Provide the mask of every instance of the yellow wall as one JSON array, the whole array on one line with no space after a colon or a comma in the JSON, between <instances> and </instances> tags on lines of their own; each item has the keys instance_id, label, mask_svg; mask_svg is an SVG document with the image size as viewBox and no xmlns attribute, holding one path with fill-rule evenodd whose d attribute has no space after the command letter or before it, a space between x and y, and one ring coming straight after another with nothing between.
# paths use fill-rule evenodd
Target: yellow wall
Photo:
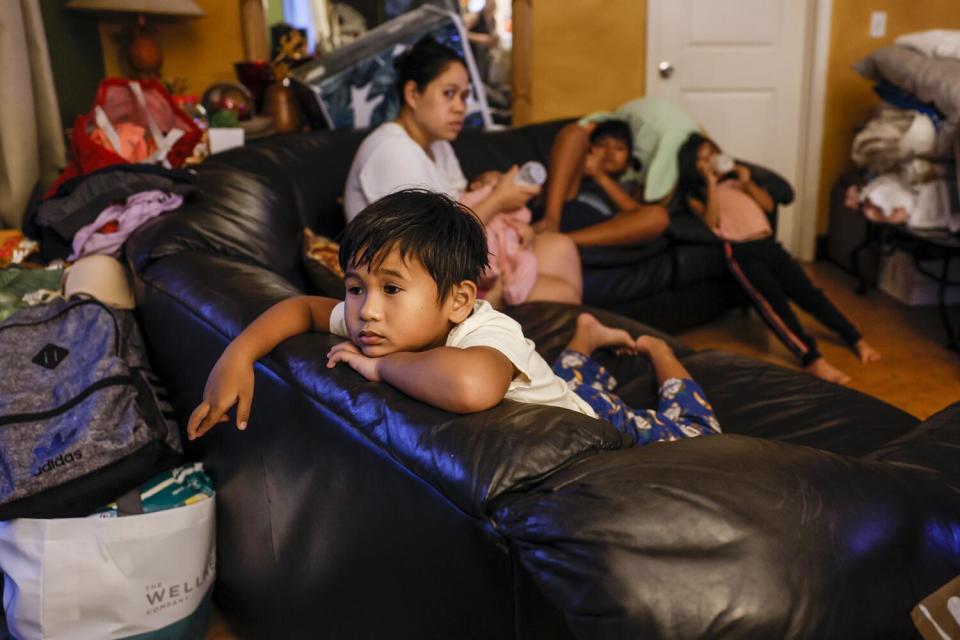
<instances>
[{"instance_id":1,"label":"yellow wall","mask_svg":"<svg viewBox=\"0 0 960 640\"><path fill-rule=\"evenodd\" d=\"M936 28L960 29L960 2L954 0L833 0L833 10L825 105L818 225L818 234L826 233L829 216L829 195L831 186L848 164L854 127L863 123L870 110L878 101L872 90L872 83L860 77L850 66L872 50L892 43L894 38L905 33ZM870 12L879 10L888 12L886 38L876 39L869 37Z\"/></svg>"},{"instance_id":2,"label":"yellow wall","mask_svg":"<svg viewBox=\"0 0 960 640\"><path fill-rule=\"evenodd\" d=\"M601 109L610 109L644 93L644 75L647 7L645 0L514 0L514 123L524 124L577 115Z\"/></svg>"},{"instance_id":3,"label":"yellow wall","mask_svg":"<svg viewBox=\"0 0 960 640\"><path fill-rule=\"evenodd\" d=\"M208 15L196 18L166 18L148 19L148 24L153 25L164 56L162 73L163 79L184 78L187 82L186 92L199 95L210 85L217 82L238 80L232 64L244 59L240 0L195 0ZM100 29L106 75L111 76L125 76L127 71L121 66L121 45L131 23L130 19L100 18Z\"/></svg>"}]
</instances>

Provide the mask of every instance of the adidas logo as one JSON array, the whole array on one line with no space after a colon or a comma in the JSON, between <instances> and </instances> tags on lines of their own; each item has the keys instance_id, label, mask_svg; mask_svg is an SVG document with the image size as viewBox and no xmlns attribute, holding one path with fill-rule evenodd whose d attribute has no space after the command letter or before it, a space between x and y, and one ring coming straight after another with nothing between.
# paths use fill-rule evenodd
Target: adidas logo
<instances>
[{"instance_id":1,"label":"adidas logo","mask_svg":"<svg viewBox=\"0 0 960 640\"><path fill-rule=\"evenodd\" d=\"M78 461L82 458L82 450L79 449L71 453L61 454L55 458L49 459L32 474L35 477L37 477L58 467L62 467Z\"/></svg>"}]
</instances>

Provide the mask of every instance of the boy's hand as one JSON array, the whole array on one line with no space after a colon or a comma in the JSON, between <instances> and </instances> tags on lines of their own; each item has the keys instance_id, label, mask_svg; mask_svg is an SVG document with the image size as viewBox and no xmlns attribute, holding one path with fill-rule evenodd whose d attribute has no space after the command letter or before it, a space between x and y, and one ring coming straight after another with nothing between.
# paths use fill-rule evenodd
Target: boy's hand
<instances>
[{"instance_id":1,"label":"boy's hand","mask_svg":"<svg viewBox=\"0 0 960 640\"><path fill-rule=\"evenodd\" d=\"M380 359L368 357L362 353L356 345L349 341L345 341L334 346L327 354L328 359L327 367L332 368L338 363L345 363L364 377L367 381L378 382L383 381L378 370Z\"/></svg>"},{"instance_id":2,"label":"boy's hand","mask_svg":"<svg viewBox=\"0 0 960 640\"><path fill-rule=\"evenodd\" d=\"M584 174L592 178L596 178L599 173L602 173L602 152L597 151L593 148L590 148L585 159L583 170Z\"/></svg>"},{"instance_id":3,"label":"boy's hand","mask_svg":"<svg viewBox=\"0 0 960 640\"><path fill-rule=\"evenodd\" d=\"M254 388L254 380L253 363L246 357L228 348L218 360L208 378L201 403L193 412L188 420L187 433L190 441L200 437L219 423L228 421L227 411L237 403L237 429L245 430L248 423Z\"/></svg>"}]
</instances>

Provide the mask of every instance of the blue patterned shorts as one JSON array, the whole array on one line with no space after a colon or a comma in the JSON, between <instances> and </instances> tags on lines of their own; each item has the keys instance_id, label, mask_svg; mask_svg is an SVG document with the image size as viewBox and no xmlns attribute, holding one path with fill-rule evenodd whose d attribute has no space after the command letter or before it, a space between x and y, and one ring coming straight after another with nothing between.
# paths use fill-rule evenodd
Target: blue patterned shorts
<instances>
[{"instance_id":1,"label":"blue patterned shorts","mask_svg":"<svg viewBox=\"0 0 960 640\"><path fill-rule=\"evenodd\" d=\"M637 410L627 406L621 398L613 393L617 383L607 370L590 357L572 350L564 350L553 365L554 372L565 381L570 388L593 408L601 419L606 419L616 428L634 441L635 447L653 443L720 433L720 426L701 388L691 379L672 378L665 381L659 389L659 402L656 410L649 409Z\"/></svg>"}]
</instances>

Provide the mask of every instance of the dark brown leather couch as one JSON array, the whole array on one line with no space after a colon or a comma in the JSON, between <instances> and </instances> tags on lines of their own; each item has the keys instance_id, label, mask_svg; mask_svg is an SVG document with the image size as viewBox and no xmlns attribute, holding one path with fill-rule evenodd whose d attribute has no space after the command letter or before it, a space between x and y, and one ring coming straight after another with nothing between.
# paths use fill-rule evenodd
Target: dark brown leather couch
<instances>
[{"instance_id":1,"label":"dark brown leather couch","mask_svg":"<svg viewBox=\"0 0 960 640\"><path fill-rule=\"evenodd\" d=\"M960 409L953 407L925 423L864 394L735 354L675 348L713 403L726 434L632 449L608 423L563 410L506 401L486 412L461 417L428 407L383 384L368 383L348 368L326 369L324 355L336 339L325 335L303 335L285 342L257 365L252 417L246 433L222 426L188 448L188 454L205 462L218 488L218 573L215 598L243 637L379 639L736 638L914 638L909 611L919 600L960 573ZM199 400L207 374L227 342L266 308L284 298L310 289L298 256L303 225L332 235L341 226L336 204L358 136L351 132L319 132L277 139L213 157L198 170L201 193L179 211L147 223L126 245L135 274L139 311L155 367L169 389L181 423ZM528 160L521 149L549 152L547 130L521 130L465 138L457 148L468 172L496 151L504 162ZM569 338L576 307L542 303L521 306L512 312L549 360ZM655 379L643 359L604 357L628 403L652 403ZM656 330L599 310L600 317L638 333Z\"/></svg>"}]
</instances>

